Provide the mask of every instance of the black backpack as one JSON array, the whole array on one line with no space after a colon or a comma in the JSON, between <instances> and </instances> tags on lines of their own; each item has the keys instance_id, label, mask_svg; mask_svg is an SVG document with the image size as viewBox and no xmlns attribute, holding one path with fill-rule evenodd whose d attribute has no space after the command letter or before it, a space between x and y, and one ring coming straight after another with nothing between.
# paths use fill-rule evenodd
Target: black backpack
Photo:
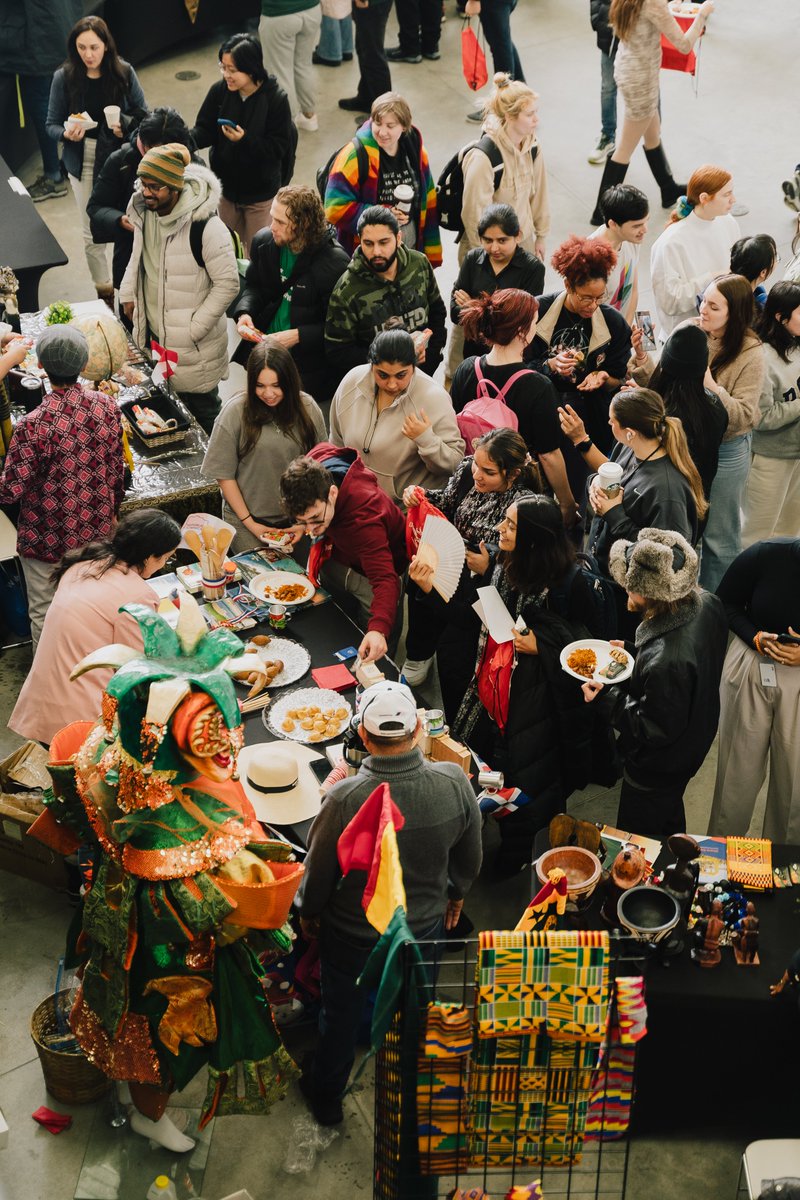
<instances>
[{"instance_id":1,"label":"black backpack","mask_svg":"<svg viewBox=\"0 0 800 1200\"><path fill-rule=\"evenodd\" d=\"M474 148L478 149L488 157L493 168L494 178L493 192L496 193L501 185L504 172L504 163L500 149L489 135L484 135L479 140L471 142L463 147L448 161L439 177L436 187L437 195L437 207L440 227L463 235L464 228L462 215L464 183L463 168L463 159L467 152ZM531 157L534 162L538 153L538 145L534 144L531 149Z\"/></svg>"},{"instance_id":2,"label":"black backpack","mask_svg":"<svg viewBox=\"0 0 800 1200\"><path fill-rule=\"evenodd\" d=\"M321 199L324 203L329 176L334 162L344 147L340 147L330 157L325 164L316 171L316 186ZM359 138L353 138L352 143L356 149L358 172L358 182L359 188L366 179L369 173L369 160L366 148Z\"/></svg>"},{"instance_id":3,"label":"black backpack","mask_svg":"<svg viewBox=\"0 0 800 1200\"><path fill-rule=\"evenodd\" d=\"M598 637L607 640L617 637L617 612L614 588L610 580L603 575L594 556L584 552L577 552L576 559L562 585L549 589L549 598L553 608L560 616L565 617L569 609L569 598L574 580L578 573L582 573L591 593L597 613L596 627Z\"/></svg>"},{"instance_id":4,"label":"black backpack","mask_svg":"<svg viewBox=\"0 0 800 1200\"><path fill-rule=\"evenodd\" d=\"M205 228L210 218L191 223L189 231L189 241L192 254L199 268L205 269L205 262L203 254L203 237ZM247 260L241 238L236 231L228 229L237 261L237 265ZM243 267L239 267L240 275L239 292L226 311L227 316L232 316L244 288Z\"/></svg>"}]
</instances>

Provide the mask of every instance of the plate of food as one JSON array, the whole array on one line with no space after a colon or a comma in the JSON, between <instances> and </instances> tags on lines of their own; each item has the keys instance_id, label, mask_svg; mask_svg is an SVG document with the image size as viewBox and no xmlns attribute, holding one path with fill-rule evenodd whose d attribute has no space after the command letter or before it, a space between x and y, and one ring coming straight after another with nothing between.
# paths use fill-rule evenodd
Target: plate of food
<instances>
[{"instance_id":1,"label":"plate of food","mask_svg":"<svg viewBox=\"0 0 800 1200\"><path fill-rule=\"evenodd\" d=\"M632 674L634 663L633 656L622 648L600 639L582 639L569 644L562 649L560 659L562 669L582 682L591 681L605 684L618 683L628 679Z\"/></svg>"},{"instance_id":2,"label":"plate of food","mask_svg":"<svg viewBox=\"0 0 800 1200\"><path fill-rule=\"evenodd\" d=\"M314 586L306 576L287 571L276 570L257 575L247 583L248 590L259 600L266 603L280 603L289 607L299 605L313 599L315 592Z\"/></svg>"},{"instance_id":3,"label":"plate of food","mask_svg":"<svg viewBox=\"0 0 800 1200\"><path fill-rule=\"evenodd\" d=\"M342 735L352 714L352 707L341 695L331 689L309 688L300 688L284 695L271 706L266 719L267 726L276 737L304 743L313 743L327 741Z\"/></svg>"},{"instance_id":4,"label":"plate of food","mask_svg":"<svg viewBox=\"0 0 800 1200\"><path fill-rule=\"evenodd\" d=\"M275 688L284 687L301 679L309 670L311 663L310 655L304 646L297 642L286 638L274 638L265 634L259 634L248 640L245 645L245 651L256 652L267 668L266 687ZM244 673L241 677L233 676L235 681L243 685L255 685L256 679L252 677L255 673Z\"/></svg>"},{"instance_id":5,"label":"plate of food","mask_svg":"<svg viewBox=\"0 0 800 1200\"><path fill-rule=\"evenodd\" d=\"M64 122L64 128L75 127L84 129L86 131L97 128L98 123L92 119L87 110L79 113L71 113Z\"/></svg>"},{"instance_id":6,"label":"plate of food","mask_svg":"<svg viewBox=\"0 0 800 1200\"><path fill-rule=\"evenodd\" d=\"M271 548L284 550L290 553L292 545L292 535L287 529L268 528L266 532L261 535L261 540L267 547Z\"/></svg>"}]
</instances>

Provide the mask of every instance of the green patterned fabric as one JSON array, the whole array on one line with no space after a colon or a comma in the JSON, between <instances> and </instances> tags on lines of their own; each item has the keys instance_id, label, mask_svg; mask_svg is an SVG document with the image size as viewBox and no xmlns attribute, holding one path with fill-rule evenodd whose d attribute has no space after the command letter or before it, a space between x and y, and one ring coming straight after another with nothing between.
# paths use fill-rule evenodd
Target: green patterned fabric
<instances>
[{"instance_id":1,"label":"green patterned fabric","mask_svg":"<svg viewBox=\"0 0 800 1200\"><path fill-rule=\"evenodd\" d=\"M129 976L125 965L132 939L136 937L137 927L135 903L137 880L126 874L111 860L106 859L101 864L93 886L86 896L84 907L83 929L92 947L84 972L83 987L86 1001L99 1018L110 1037L115 1034L128 1007Z\"/></svg>"}]
</instances>

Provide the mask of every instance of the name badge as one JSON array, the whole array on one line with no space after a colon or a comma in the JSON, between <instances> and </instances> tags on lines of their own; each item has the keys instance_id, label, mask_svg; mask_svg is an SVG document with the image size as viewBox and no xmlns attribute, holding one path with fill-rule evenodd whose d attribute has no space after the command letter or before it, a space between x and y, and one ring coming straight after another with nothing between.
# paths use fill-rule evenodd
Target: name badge
<instances>
[{"instance_id":1,"label":"name badge","mask_svg":"<svg viewBox=\"0 0 800 1200\"><path fill-rule=\"evenodd\" d=\"M777 687L777 677L776 668L774 664L770 662L759 662L759 668L762 687Z\"/></svg>"}]
</instances>

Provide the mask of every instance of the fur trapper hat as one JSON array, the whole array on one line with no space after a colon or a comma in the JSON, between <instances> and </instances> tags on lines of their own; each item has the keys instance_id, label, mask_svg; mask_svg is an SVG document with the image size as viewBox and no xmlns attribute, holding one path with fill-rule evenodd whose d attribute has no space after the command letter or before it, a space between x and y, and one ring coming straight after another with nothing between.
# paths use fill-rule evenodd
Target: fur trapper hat
<instances>
[{"instance_id":1,"label":"fur trapper hat","mask_svg":"<svg viewBox=\"0 0 800 1200\"><path fill-rule=\"evenodd\" d=\"M680 533L645 527L639 532L636 542L618 540L612 545L609 557L609 568L612 578L627 592L641 595L648 599L672 602L683 599L695 589L697 583L698 557L689 542Z\"/></svg>"}]
</instances>

